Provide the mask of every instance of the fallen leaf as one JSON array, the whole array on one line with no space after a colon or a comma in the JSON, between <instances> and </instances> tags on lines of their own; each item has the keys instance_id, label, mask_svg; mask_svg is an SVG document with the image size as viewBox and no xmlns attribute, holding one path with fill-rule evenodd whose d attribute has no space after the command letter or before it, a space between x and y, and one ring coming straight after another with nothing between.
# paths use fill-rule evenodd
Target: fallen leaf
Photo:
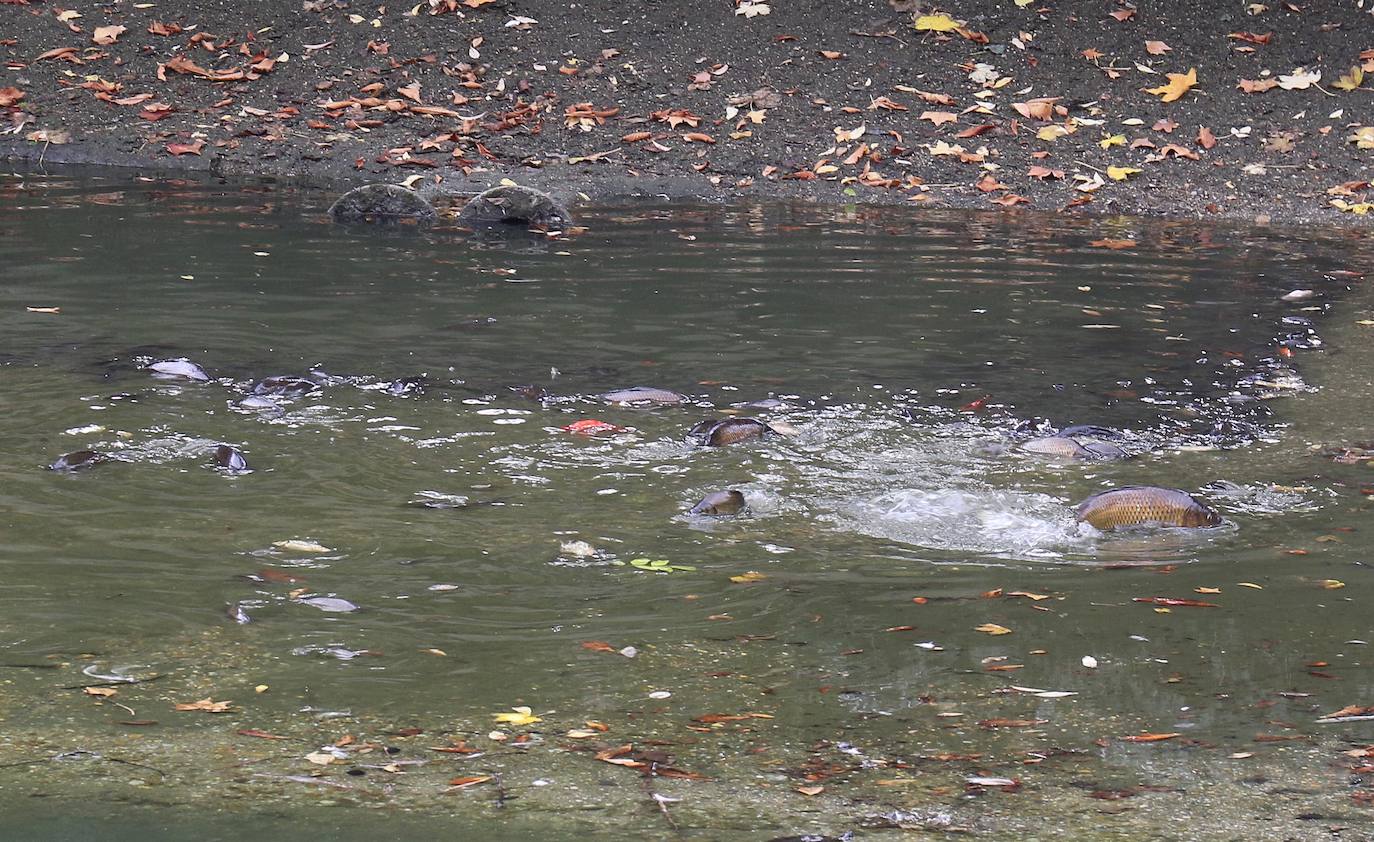
<instances>
[{"instance_id":1,"label":"fallen leaf","mask_svg":"<svg viewBox=\"0 0 1374 842\"><path fill-rule=\"evenodd\" d=\"M614 647L608 643L603 641L586 641L581 643L581 647L590 651L607 652L611 652L616 651Z\"/></svg>"},{"instance_id":2,"label":"fallen leaf","mask_svg":"<svg viewBox=\"0 0 1374 842\"><path fill-rule=\"evenodd\" d=\"M88 686L82 689L88 695L98 697L108 697L116 695L117 690L113 688Z\"/></svg>"},{"instance_id":3,"label":"fallen leaf","mask_svg":"<svg viewBox=\"0 0 1374 842\"><path fill-rule=\"evenodd\" d=\"M457 777L449 781L449 787L452 789L459 789L477 785L492 780L493 776L489 775L470 775Z\"/></svg>"},{"instance_id":4,"label":"fallen leaf","mask_svg":"<svg viewBox=\"0 0 1374 842\"><path fill-rule=\"evenodd\" d=\"M914 19L914 28L919 31L948 32L954 31L965 25L963 21L957 21L944 14L936 14L934 15L922 15Z\"/></svg>"},{"instance_id":5,"label":"fallen leaf","mask_svg":"<svg viewBox=\"0 0 1374 842\"><path fill-rule=\"evenodd\" d=\"M499 713L491 714L494 720L500 723L521 726L541 722L541 718L532 714L532 708L526 706L513 707L512 712Z\"/></svg>"},{"instance_id":6,"label":"fallen leaf","mask_svg":"<svg viewBox=\"0 0 1374 842\"><path fill-rule=\"evenodd\" d=\"M1304 90L1310 87L1321 79L1320 71L1309 71L1305 68L1297 68L1290 74L1278 76L1278 86L1286 90Z\"/></svg>"},{"instance_id":7,"label":"fallen leaf","mask_svg":"<svg viewBox=\"0 0 1374 842\"><path fill-rule=\"evenodd\" d=\"M1180 732L1173 732L1171 733L1150 733L1138 735L1118 737L1122 741L1142 743L1164 741L1182 736Z\"/></svg>"},{"instance_id":8,"label":"fallen leaf","mask_svg":"<svg viewBox=\"0 0 1374 842\"><path fill-rule=\"evenodd\" d=\"M1266 91L1278 86L1279 82L1275 79L1270 78L1259 80L1251 80L1241 79L1237 87L1247 93L1254 93Z\"/></svg>"},{"instance_id":9,"label":"fallen leaf","mask_svg":"<svg viewBox=\"0 0 1374 842\"><path fill-rule=\"evenodd\" d=\"M1201 126L1197 137L1197 141L1202 148L1209 150L1215 146L1217 141L1214 135L1208 127Z\"/></svg>"},{"instance_id":10,"label":"fallen leaf","mask_svg":"<svg viewBox=\"0 0 1374 842\"><path fill-rule=\"evenodd\" d=\"M1332 83L1332 87L1348 92L1355 90L1361 86L1364 76L1364 71L1360 66L1356 65L1351 67L1349 73L1340 77L1336 82Z\"/></svg>"},{"instance_id":11,"label":"fallen leaf","mask_svg":"<svg viewBox=\"0 0 1374 842\"><path fill-rule=\"evenodd\" d=\"M1002 635L1011 634L1012 630L1006 627L992 623L986 623L975 627L975 631L986 633L992 635Z\"/></svg>"},{"instance_id":12,"label":"fallen leaf","mask_svg":"<svg viewBox=\"0 0 1374 842\"><path fill-rule=\"evenodd\" d=\"M112 26L97 27L93 33L93 42L98 45L109 45L115 43L121 34L128 30L123 25L110 25Z\"/></svg>"},{"instance_id":13,"label":"fallen leaf","mask_svg":"<svg viewBox=\"0 0 1374 842\"><path fill-rule=\"evenodd\" d=\"M760 581L766 579L766 575L756 571L748 571L746 573L730 577L730 581L736 583L750 583Z\"/></svg>"},{"instance_id":14,"label":"fallen leaf","mask_svg":"<svg viewBox=\"0 0 1374 842\"><path fill-rule=\"evenodd\" d=\"M1107 176L1113 180L1121 181L1126 180L1133 175L1142 172L1139 168L1127 167L1109 166L1107 169Z\"/></svg>"},{"instance_id":15,"label":"fallen leaf","mask_svg":"<svg viewBox=\"0 0 1374 842\"><path fill-rule=\"evenodd\" d=\"M959 116L952 112L926 110L920 115L919 119L925 120L929 120L937 127L945 123L956 122Z\"/></svg>"},{"instance_id":16,"label":"fallen leaf","mask_svg":"<svg viewBox=\"0 0 1374 842\"><path fill-rule=\"evenodd\" d=\"M5 87L0 89L0 107L8 107L13 105L25 97L25 92L15 87Z\"/></svg>"},{"instance_id":17,"label":"fallen leaf","mask_svg":"<svg viewBox=\"0 0 1374 842\"><path fill-rule=\"evenodd\" d=\"M1190 599L1186 599L1162 597L1154 596L1156 597L1133 597L1132 601L1138 603L1143 603L1166 606L1197 607L1220 607L1218 604Z\"/></svg>"},{"instance_id":18,"label":"fallen leaf","mask_svg":"<svg viewBox=\"0 0 1374 842\"><path fill-rule=\"evenodd\" d=\"M1145 92L1159 96L1163 102L1172 102L1178 100L1189 90L1197 84L1196 68L1190 68L1186 74L1172 73L1167 73L1168 83L1154 88L1146 88Z\"/></svg>"},{"instance_id":19,"label":"fallen leaf","mask_svg":"<svg viewBox=\"0 0 1374 842\"><path fill-rule=\"evenodd\" d=\"M178 156L187 154L200 155L205 143L204 139L198 139L191 143L170 143L166 145L167 151L173 155Z\"/></svg>"},{"instance_id":20,"label":"fallen leaf","mask_svg":"<svg viewBox=\"0 0 1374 842\"><path fill-rule=\"evenodd\" d=\"M1163 55L1173 49L1165 42L1156 40L1146 40L1145 45L1146 51L1152 55Z\"/></svg>"},{"instance_id":21,"label":"fallen leaf","mask_svg":"<svg viewBox=\"0 0 1374 842\"><path fill-rule=\"evenodd\" d=\"M1102 239L1089 242L1089 246L1117 250L1133 248L1137 245L1137 241L1132 239Z\"/></svg>"},{"instance_id":22,"label":"fallen leaf","mask_svg":"<svg viewBox=\"0 0 1374 842\"><path fill-rule=\"evenodd\" d=\"M820 785L807 785L807 786L796 787L796 791L801 794L808 796L814 796L819 794L824 791L824 787Z\"/></svg>"},{"instance_id":23,"label":"fallen leaf","mask_svg":"<svg viewBox=\"0 0 1374 842\"><path fill-rule=\"evenodd\" d=\"M212 697L205 697L207 698L190 703L174 703L174 709L178 711L200 711L214 713L227 712L231 707L231 701L212 701Z\"/></svg>"}]
</instances>

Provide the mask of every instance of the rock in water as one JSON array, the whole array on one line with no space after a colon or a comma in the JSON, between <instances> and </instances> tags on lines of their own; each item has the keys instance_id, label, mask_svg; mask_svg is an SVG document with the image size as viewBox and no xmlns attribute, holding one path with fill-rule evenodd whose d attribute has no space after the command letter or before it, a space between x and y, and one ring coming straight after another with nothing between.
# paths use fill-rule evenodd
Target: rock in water
<instances>
[{"instance_id":1,"label":"rock in water","mask_svg":"<svg viewBox=\"0 0 1374 842\"><path fill-rule=\"evenodd\" d=\"M1205 504L1182 490L1149 486L1128 486L1094 494L1079 504L1075 510L1078 518L1101 530L1141 525L1156 525L1186 527L1213 527L1222 523L1219 514Z\"/></svg>"},{"instance_id":2,"label":"rock in water","mask_svg":"<svg viewBox=\"0 0 1374 842\"><path fill-rule=\"evenodd\" d=\"M471 227L481 226L514 225L545 230L565 229L573 224L569 210L546 193L518 185L494 187L474 197L463 207L458 217L459 224Z\"/></svg>"},{"instance_id":3,"label":"rock in water","mask_svg":"<svg viewBox=\"0 0 1374 842\"><path fill-rule=\"evenodd\" d=\"M217 467L229 472L238 473L251 471L249 464L243 453L236 448L228 445L219 445L214 452L214 462Z\"/></svg>"},{"instance_id":4,"label":"rock in water","mask_svg":"<svg viewBox=\"0 0 1374 842\"><path fill-rule=\"evenodd\" d=\"M761 438L775 431L767 424L752 418L736 417L719 420L705 420L693 426L687 434L688 439L700 445L716 447L753 439Z\"/></svg>"},{"instance_id":5,"label":"rock in water","mask_svg":"<svg viewBox=\"0 0 1374 842\"><path fill-rule=\"evenodd\" d=\"M153 362L146 367L157 374L173 377L180 377L199 382L207 382L212 379L201 367L185 358L179 358Z\"/></svg>"},{"instance_id":6,"label":"rock in water","mask_svg":"<svg viewBox=\"0 0 1374 842\"><path fill-rule=\"evenodd\" d=\"M81 450L62 455L48 466L50 470L62 472L69 472L88 468L108 460L108 455L94 450Z\"/></svg>"},{"instance_id":7,"label":"rock in water","mask_svg":"<svg viewBox=\"0 0 1374 842\"><path fill-rule=\"evenodd\" d=\"M719 491L708 494L690 510L690 514L719 516L735 514L742 510L745 504L745 497L739 490L731 490Z\"/></svg>"},{"instance_id":8,"label":"rock in water","mask_svg":"<svg viewBox=\"0 0 1374 842\"><path fill-rule=\"evenodd\" d=\"M413 190L396 184L369 184L351 190L341 196L328 210L333 220L341 223L374 222L382 223L406 220L414 220L425 223L432 222L436 216L436 211L428 201Z\"/></svg>"}]
</instances>

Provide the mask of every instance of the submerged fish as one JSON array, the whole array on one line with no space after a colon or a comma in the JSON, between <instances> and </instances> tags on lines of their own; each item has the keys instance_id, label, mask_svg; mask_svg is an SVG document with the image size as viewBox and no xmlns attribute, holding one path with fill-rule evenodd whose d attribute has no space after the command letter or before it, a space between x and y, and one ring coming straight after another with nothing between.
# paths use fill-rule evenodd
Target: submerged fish
<instances>
[{"instance_id":1,"label":"submerged fish","mask_svg":"<svg viewBox=\"0 0 1374 842\"><path fill-rule=\"evenodd\" d=\"M107 454L92 450L79 450L61 456L47 467L52 471L69 472L88 468L106 461L110 458Z\"/></svg>"},{"instance_id":2,"label":"submerged fish","mask_svg":"<svg viewBox=\"0 0 1374 842\"><path fill-rule=\"evenodd\" d=\"M1057 457L1085 461L1106 461L1126 458L1127 454L1121 448L1107 442L1090 440L1084 441L1061 434L1036 438L1021 442L1018 449L1028 452Z\"/></svg>"},{"instance_id":3,"label":"submerged fish","mask_svg":"<svg viewBox=\"0 0 1374 842\"><path fill-rule=\"evenodd\" d=\"M1219 514L1205 504L1182 490L1150 486L1128 486L1094 494L1080 503L1075 510L1078 519L1102 530L1147 524L1184 527L1213 527L1222 523Z\"/></svg>"},{"instance_id":4,"label":"submerged fish","mask_svg":"<svg viewBox=\"0 0 1374 842\"><path fill-rule=\"evenodd\" d=\"M148 365L147 369L159 374L172 377L179 377L199 382L207 382L212 379L201 367L185 358L178 358L154 362Z\"/></svg>"},{"instance_id":5,"label":"submerged fish","mask_svg":"<svg viewBox=\"0 0 1374 842\"><path fill-rule=\"evenodd\" d=\"M320 384L313 380L291 376L271 376L259 381L252 387L251 394L257 396L298 397L320 389Z\"/></svg>"},{"instance_id":6,"label":"submerged fish","mask_svg":"<svg viewBox=\"0 0 1374 842\"><path fill-rule=\"evenodd\" d=\"M704 446L722 446L752 439L761 438L767 434L776 432L767 424L752 418L735 417L718 420L710 419L698 423L689 430L687 435L688 439Z\"/></svg>"},{"instance_id":7,"label":"submerged fish","mask_svg":"<svg viewBox=\"0 0 1374 842\"><path fill-rule=\"evenodd\" d=\"M247 459L241 451L229 445L219 445L214 452L214 462L217 467L230 472L246 472L251 470Z\"/></svg>"},{"instance_id":8,"label":"submerged fish","mask_svg":"<svg viewBox=\"0 0 1374 842\"><path fill-rule=\"evenodd\" d=\"M719 491L708 494L690 510L690 514L705 515L732 515L738 513L745 505L745 497L739 490L732 490Z\"/></svg>"},{"instance_id":9,"label":"submerged fish","mask_svg":"<svg viewBox=\"0 0 1374 842\"><path fill-rule=\"evenodd\" d=\"M634 406L673 405L683 403L686 399L683 395L667 390L651 387L637 386L631 388L595 395L598 399L615 404Z\"/></svg>"}]
</instances>

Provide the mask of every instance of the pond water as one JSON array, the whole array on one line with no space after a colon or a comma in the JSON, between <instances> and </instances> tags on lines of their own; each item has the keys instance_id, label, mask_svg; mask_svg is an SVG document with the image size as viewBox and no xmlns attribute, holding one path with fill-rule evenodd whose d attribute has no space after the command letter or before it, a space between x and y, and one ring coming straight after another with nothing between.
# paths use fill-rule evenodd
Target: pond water
<instances>
[{"instance_id":1,"label":"pond water","mask_svg":"<svg viewBox=\"0 0 1374 842\"><path fill-rule=\"evenodd\" d=\"M0 435L0 807L15 838L227 839L303 826L334 839L479 831L485 838L769 839L808 833L876 838L964 828L988 838L1287 838L1337 828L1370 834L1369 721L1317 722L1344 707L1373 705L1369 500L1372 299L1363 277L1374 242L1361 234L1265 231L1192 223L802 205L580 207L581 232L562 240L470 238L458 230L351 230L327 223L324 194L267 185L14 173L0 178ZM1075 522L1071 506L1097 490L1136 483L1183 487L1224 517L1220 528L1103 534ZM1100 425L1133 459L1090 463L1052 460L1014 447L1034 431ZM774 423L787 434L714 449L684 437L694 423L733 413ZM595 395L641 384L682 393L681 406L610 406ZM718 519L687 514L706 492L740 489L746 511ZM269 376L307 378L309 392L241 402ZM146 365L183 357L204 368L208 383L156 374ZM45 470L61 454L89 448L110 458L83 471ZM217 471L211 455L221 443L241 449L252 471ZM589 418L622 428L596 436L562 429ZM228 710L174 710L207 698Z\"/></svg>"}]
</instances>

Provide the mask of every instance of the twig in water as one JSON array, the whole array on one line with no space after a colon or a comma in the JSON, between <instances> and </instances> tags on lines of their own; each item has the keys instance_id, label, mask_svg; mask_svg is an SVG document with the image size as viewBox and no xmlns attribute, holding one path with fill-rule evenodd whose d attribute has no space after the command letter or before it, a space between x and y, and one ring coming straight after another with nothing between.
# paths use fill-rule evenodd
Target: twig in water
<instances>
[{"instance_id":1,"label":"twig in water","mask_svg":"<svg viewBox=\"0 0 1374 842\"><path fill-rule=\"evenodd\" d=\"M641 779L645 792L651 799L674 833L680 835L681 831L678 825L668 811L666 804L682 800L662 795L654 791L651 780L656 773L656 763L651 762L642 775Z\"/></svg>"}]
</instances>

